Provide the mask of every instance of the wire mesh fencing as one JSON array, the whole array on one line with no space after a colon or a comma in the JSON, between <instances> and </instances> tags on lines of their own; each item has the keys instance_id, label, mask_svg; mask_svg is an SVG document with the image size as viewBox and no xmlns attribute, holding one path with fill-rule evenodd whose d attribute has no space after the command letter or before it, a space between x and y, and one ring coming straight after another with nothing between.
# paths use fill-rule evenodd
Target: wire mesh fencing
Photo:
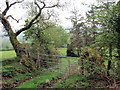
<instances>
[{"instance_id":1,"label":"wire mesh fencing","mask_svg":"<svg viewBox=\"0 0 120 90\"><path fill-rule=\"evenodd\" d=\"M83 59L79 57L80 58L76 57L71 57L56 55L55 55L39 54L38 59L39 63L37 63L40 68L43 67L43 69L44 69L50 72L56 72L60 73L65 74L65 73L70 74L78 73L82 75L89 75L95 73L101 73L105 75L107 75L107 65L103 63L102 64L98 61L96 61L96 62L85 59ZM117 66L114 63L113 63L114 68ZM118 62L114 60L114 61L111 62Z\"/></svg>"},{"instance_id":2,"label":"wire mesh fencing","mask_svg":"<svg viewBox=\"0 0 120 90\"><path fill-rule=\"evenodd\" d=\"M38 61L41 63L37 63L40 68L41 66L45 68L44 69L51 72L66 73L66 72L70 74L73 72L78 72L79 70L79 63L78 62L80 58L74 57L61 56L57 55L52 55L40 54L39 57L40 57Z\"/></svg>"}]
</instances>

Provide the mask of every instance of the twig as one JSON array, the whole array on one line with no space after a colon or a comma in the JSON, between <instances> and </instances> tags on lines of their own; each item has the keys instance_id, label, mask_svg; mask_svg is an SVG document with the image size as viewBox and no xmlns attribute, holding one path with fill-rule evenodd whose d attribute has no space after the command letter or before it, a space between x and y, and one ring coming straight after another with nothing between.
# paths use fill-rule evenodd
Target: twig
<instances>
[{"instance_id":1,"label":"twig","mask_svg":"<svg viewBox=\"0 0 120 90\"><path fill-rule=\"evenodd\" d=\"M8 10L14 5L18 3L20 3L24 1L25 0L15 2L9 5L9 1L7 0L6 1L6 7L4 11L1 13L5 16Z\"/></svg>"},{"instance_id":2,"label":"twig","mask_svg":"<svg viewBox=\"0 0 120 90\"><path fill-rule=\"evenodd\" d=\"M18 24L19 22L20 21L16 19L11 15L10 15L6 17L8 20L9 17L16 21Z\"/></svg>"}]
</instances>

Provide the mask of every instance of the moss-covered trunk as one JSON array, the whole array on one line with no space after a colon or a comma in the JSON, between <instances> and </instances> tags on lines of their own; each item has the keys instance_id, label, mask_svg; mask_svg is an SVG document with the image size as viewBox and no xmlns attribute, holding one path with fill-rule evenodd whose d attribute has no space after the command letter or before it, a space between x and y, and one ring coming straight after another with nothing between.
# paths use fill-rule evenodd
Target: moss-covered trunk
<instances>
[{"instance_id":1,"label":"moss-covered trunk","mask_svg":"<svg viewBox=\"0 0 120 90\"><path fill-rule=\"evenodd\" d=\"M13 31L11 27L11 26L6 18L1 14L0 15L0 19L4 27L7 32L11 43L16 53L16 54L20 59L20 63L21 63L31 70L35 69L35 66L33 60L30 60L28 57L28 53L24 50L26 50L24 45L19 42L16 35Z\"/></svg>"}]
</instances>

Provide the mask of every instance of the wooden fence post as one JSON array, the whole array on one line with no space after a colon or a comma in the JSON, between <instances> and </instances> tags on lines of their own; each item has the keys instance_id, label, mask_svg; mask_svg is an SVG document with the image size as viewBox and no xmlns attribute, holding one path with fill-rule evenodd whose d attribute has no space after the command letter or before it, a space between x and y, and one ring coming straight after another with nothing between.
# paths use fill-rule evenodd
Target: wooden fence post
<instances>
[{"instance_id":1,"label":"wooden fence post","mask_svg":"<svg viewBox=\"0 0 120 90\"><path fill-rule=\"evenodd\" d=\"M84 75L84 62L82 58L81 60L81 67L82 65L81 70L81 74Z\"/></svg>"},{"instance_id":2,"label":"wooden fence post","mask_svg":"<svg viewBox=\"0 0 120 90\"><path fill-rule=\"evenodd\" d=\"M58 58L57 60L57 64L58 68L57 66L58 72L59 74L60 72L60 62Z\"/></svg>"},{"instance_id":3,"label":"wooden fence post","mask_svg":"<svg viewBox=\"0 0 120 90\"><path fill-rule=\"evenodd\" d=\"M70 60L68 60L68 64L69 74L71 73L70 62Z\"/></svg>"},{"instance_id":4,"label":"wooden fence post","mask_svg":"<svg viewBox=\"0 0 120 90\"><path fill-rule=\"evenodd\" d=\"M81 73L80 62L81 59L78 59L78 72Z\"/></svg>"}]
</instances>

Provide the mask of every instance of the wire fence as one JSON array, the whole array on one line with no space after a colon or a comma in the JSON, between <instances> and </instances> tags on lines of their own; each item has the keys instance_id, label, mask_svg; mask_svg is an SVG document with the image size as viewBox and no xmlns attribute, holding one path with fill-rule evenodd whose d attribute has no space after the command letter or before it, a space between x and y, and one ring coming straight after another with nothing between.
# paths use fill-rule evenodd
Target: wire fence
<instances>
[{"instance_id":1,"label":"wire fence","mask_svg":"<svg viewBox=\"0 0 120 90\"><path fill-rule=\"evenodd\" d=\"M54 55L42 54L39 52L38 52L34 54L31 54L29 51L29 56L36 57L37 57L37 61L36 64L40 69L44 69L49 71L52 72L66 73L66 72L70 74L74 73L78 73L78 72L82 74L94 72L94 71L97 67L98 70L98 67L103 67L101 68L107 71L107 66L106 68L107 64L105 67L105 64L101 65L100 64L98 60L97 62L86 60L88 59L84 59L80 57L71 57L58 55ZM116 65L117 67L116 63L120 61L120 60L110 60L114 65L115 70L117 68ZM108 59L107 61L109 61Z\"/></svg>"},{"instance_id":2,"label":"wire fence","mask_svg":"<svg viewBox=\"0 0 120 90\"><path fill-rule=\"evenodd\" d=\"M43 67L45 62L46 64L47 62L47 67L49 68L44 68L47 70L51 72L56 72L63 73L68 72L70 74L72 72L74 72L70 70L72 70L73 67L75 72L75 70L79 69L78 66L79 68L78 61L81 59L77 57L71 57L56 55L51 55L43 54L39 54L39 55L38 58L39 56L38 61L39 61L38 65L40 68L41 64L39 63L41 63L42 63ZM42 59L45 59L45 61L43 60ZM40 61L42 60L42 62L41 62ZM53 58L50 58L51 57Z\"/></svg>"}]
</instances>

